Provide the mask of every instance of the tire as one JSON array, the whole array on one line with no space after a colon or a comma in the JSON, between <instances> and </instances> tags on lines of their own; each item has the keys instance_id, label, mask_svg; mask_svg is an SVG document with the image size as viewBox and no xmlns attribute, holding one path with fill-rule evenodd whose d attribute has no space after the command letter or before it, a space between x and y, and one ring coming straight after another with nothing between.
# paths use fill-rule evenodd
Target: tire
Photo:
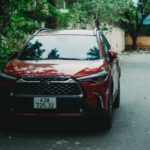
<instances>
[{"instance_id":1,"label":"tire","mask_svg":"<svg viewBox=\"0 0 150 150\"><path fill-rule=\"evenodd\" d=\"M113 106L115 108L119 108L120 106L120 81L118 87L118 92L114 103Z\"/></svg>"},{"instance_id":2,"label":"tire","mask_svg":"<svg viewBox=\"0 0 150 150\"><path fill-rule=\"evenodd\" d=\"M113 114L113 90L112 85L109 90L109 97L108 108L108 112L105 113L104 118L104 123L103 121L104 125L104 129L108 130L112 128Z\"/></svg>"}]
</instances>

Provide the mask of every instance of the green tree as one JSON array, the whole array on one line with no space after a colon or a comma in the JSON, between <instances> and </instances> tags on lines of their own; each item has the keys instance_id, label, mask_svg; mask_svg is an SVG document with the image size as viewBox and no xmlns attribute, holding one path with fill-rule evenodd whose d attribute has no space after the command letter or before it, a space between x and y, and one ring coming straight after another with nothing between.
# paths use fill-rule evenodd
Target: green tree
<instances>
[{"instance_id":1,"label":"green tree","mask_svg":"<svg viewBox=\"0 0 150 150\"><path fill-rule=\"evenodd\" d=\"M5 36L7 36L9 27L10 27L10 0L1 0L0 2L0 68L2 63L1 62L4 62L6 60L8 52L8 48L4 47L3 48L3 43L5 43Z\"/></svg>"},{"instance_id":2,"label":"green tree","mask_svg":"<svg viewBox=\"0 0 150 150\"><path fill-rule=\"evenodd\" d=\"M62 21L60 20L65 20L65 16L54 6L51 0L1 0L0 3L0 68L7 61L9 53L14 50L19 50L23 43L25 43L26 39L27 39L28 35L32 34L35 30L39 28L44 27L56 28L56 24L55 23L53 27L51 24L52 20L52 17L58 19L60 23Z\"/></svg>"},{"instance_id":3,"label":"green tree","mask_svg":"<svg viewBox=\"0 0 150 150\"><path fill-rule=\"evenodd\" d=\"M124 20L119 20L120 22L129 34L131 36L132 40L132 49L135 50L137 49L137 38L142 28L142 25L144 20L150 13L150 0L138 0L140 1L136 4L138 5L128 5L131 6L122 13L119 14L121 15L125 18L125 22Z\"/></svg>"},{"instance_id":4,"label":"green tree","mask_svg":"<svg viewBox=\"0 0 150 150\"><path fill-rule=\"evenodd\" d=\"M96 20L97 26L99 23L101 27L105 28L106 24L113 25L120 25L129 33L131 37L133 42L132 47L133 50L137 48L137 37L141 29L144 20L150 12L150 0L141 0L136 4L131 0L83 0L73 4L71 8L72 16L73 20L75 23L82 22L86 24L88 23L95 22Z\"/></svg>"}]
</instances>

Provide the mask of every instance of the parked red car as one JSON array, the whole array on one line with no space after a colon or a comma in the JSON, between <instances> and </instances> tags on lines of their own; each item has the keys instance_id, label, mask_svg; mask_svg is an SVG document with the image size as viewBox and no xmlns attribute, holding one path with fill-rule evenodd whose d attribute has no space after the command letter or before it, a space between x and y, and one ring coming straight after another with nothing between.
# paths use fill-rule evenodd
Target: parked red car
<instances>
[{"instance_id":1,"label":"parked red car","mask_svg":"<svg viewBox=\"0 0 150 150\"><path fill-rule=\"evenodd\" d=\"M110 46L106 38L101 31L97 30L92 31L90 30L58 30L42 29L37 31L22 49L20 52L13 52L11 56L12 60L8 62L0 73L0 111L6 114L6 113L14 115L31 115L59 116L79 116L94 115L102 118L107 128L110 128L112 124L113 107L118 108L120 103L120 84L119 80L120 76L120 68L117 53L111 50Z\"/></svg>"}]
</instances>

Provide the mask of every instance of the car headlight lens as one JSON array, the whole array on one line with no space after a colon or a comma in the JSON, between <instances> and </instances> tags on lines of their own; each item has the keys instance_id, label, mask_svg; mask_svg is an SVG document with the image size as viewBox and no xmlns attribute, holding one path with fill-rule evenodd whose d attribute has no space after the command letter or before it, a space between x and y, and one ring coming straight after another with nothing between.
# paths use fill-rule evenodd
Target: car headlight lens
<instances>
[{"instance_id":1,"label":"car headlight lens","mask_svg":"<svg viewBox=\"0 0 150 150\"><path fill-rule=\"evenodd\" d=\"M96 82L101 82L105 81L108 77L108 72L104 70L105 71L99 72L94 74L81 77L77 78L77 80L82 81Z\"/></svg>"},{"instance_id":2,"label":"car headlight lens","mask_svg":"<svg viewBox=\"0 0 150 150\"><path fill-rule=\"evenodd\" d=\"M7 79L14 80L18 79L10 75L8 75L5 73L1 71L0 72L0 79Z\"/></svg>"}]
</instances>

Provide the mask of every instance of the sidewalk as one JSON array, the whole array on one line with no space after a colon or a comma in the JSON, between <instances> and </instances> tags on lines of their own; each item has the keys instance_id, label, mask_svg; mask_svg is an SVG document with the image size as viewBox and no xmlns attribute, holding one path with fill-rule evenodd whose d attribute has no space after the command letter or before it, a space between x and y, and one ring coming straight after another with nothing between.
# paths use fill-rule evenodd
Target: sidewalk
<instances>
[{"instance_id":1,"label":"sidewalk","mask_svg":"<svg viewBox=\"0 0 150 150\"><path fill-rule=\"evenodd\" d=\"M142 54L146 53L150 53L150 50L144 50L138 49L140 50L130 51L119 52L118 55L120 62L121 62L127 57L131 54L138 53Z\"/></svg>"},{"instance_id":2,"label":"sidewalk","mask_svg":"<svg viewBox=\"0 0 150 150\"><path fill-rule=\"evenodd\" d=\"M118 55L120 63L123 62L124 59L129 56L130 52L122 52L118 53Z\"/></svg>"}]
</instances>

